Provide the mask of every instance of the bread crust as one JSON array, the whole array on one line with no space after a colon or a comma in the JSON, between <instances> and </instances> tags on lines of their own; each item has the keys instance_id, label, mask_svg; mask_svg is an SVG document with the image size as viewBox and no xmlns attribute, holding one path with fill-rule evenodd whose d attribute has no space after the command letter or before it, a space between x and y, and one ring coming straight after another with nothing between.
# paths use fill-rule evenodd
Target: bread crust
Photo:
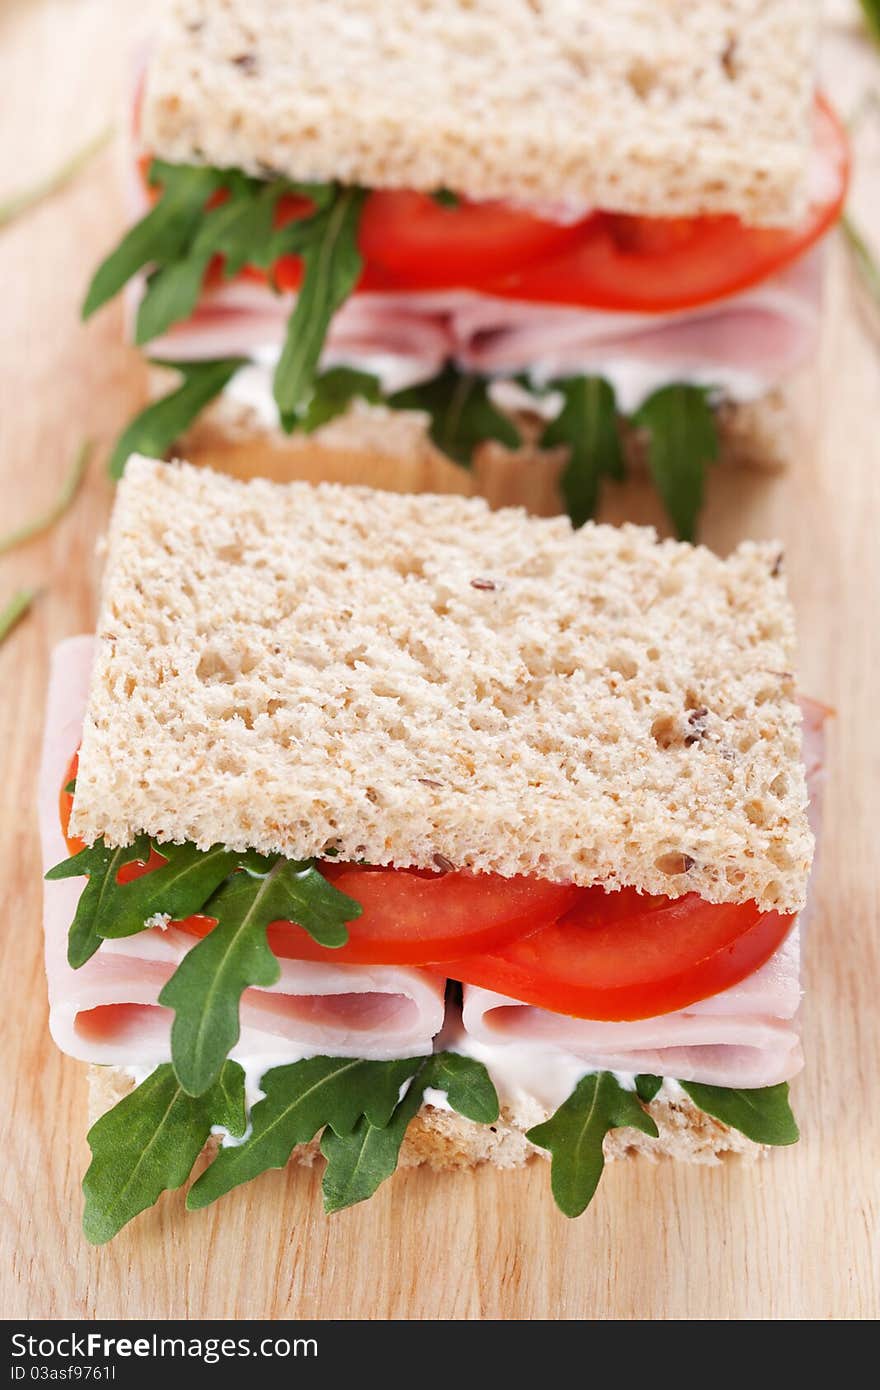
<instances>
[{"instance_id":1,"label":"bread crust","mask_svg":"<svg viewBox=\"0 0 880 1390\"><path fill-rule=\"evenodd\" d=\"M500 1168L517 1168L534 1158L548 1155L527 1140L524 1131L548 1118L548 1112L536 1104L513 1111L506 1107L494 1126L475 1123L453 1112L425 1104L409 1126L402 1145L399 1167L427 1166L436 1170L465 1169L487 1163ZM611 1131L603 1141L606 1161L640 1155L655 1162L664 1157L695 1164L715 1164L734 1154L752 1161L766 1153L767 1149L701 1111L689 1101L657 1098L645 1107L656 1122L660 1135L656 1139L630 1127ZM134 1081L121 1069L91 1065L88 1069L88 1109L90 1126L134 1088ZM320 1156L318 1139L296 1148L290 1161L309 1166Z\"/></svg>"},{"instance_id":2,"label":"bread crust","mask_svg":"<svg viewBox=\"0 0 880 1390\"><path fill-rule=\"evenodd\" d=\"M809 0L604 0L601 5L577 5L568 0L484 0L466 5L454 0L222 0L171 0L162 38L148 66L142 118L145 145L164 159L239 167L253 174L427 190L447 187L478 200L499 198L555 206L582 206L653 216L733 213L756 225L794 222L805 205L818 5Z\"/></svg>"}]
</instances>

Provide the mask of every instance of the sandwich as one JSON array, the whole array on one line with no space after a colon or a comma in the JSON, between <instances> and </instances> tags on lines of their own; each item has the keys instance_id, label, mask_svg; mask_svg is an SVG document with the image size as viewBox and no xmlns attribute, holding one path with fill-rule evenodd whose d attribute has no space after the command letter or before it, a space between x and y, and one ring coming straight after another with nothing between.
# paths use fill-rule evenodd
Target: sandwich
<instances>
[{"instance_id":1,"label":"sandwich","mask_svg":"<svg viewBox=\"0 0 880 1390\"><path fill-rule=\"evenodd\" d=\"M59 1048L92 1066L91 1162L84 1179L86 1236L100 1243L190 1175L206 1145L210 1162L188 1189L187 1208L200 1208L269 1168L324 1159L324 1203L331 1212L370 1197L398 1165L514 1167L549 1153L552 1194L571 1217L589 1205L606 1160L636 1153L708 1163L796 1140L787 1084L799 1070L799 928L814 845L807 809L821 763L822 709L797 703L793 623L778 547L744 542L726 559L644 529L528 517L520 508L491 511L482 499L255 480L134 456L116 492L96 634L62 642L53 659L40 790L50 1028Z\"/></svg>"},{"instance_id":2,"label":"sandwich","mask_svg":"<svg viewBox=\"0 0 880 1390\"><path fill-rule=\"evenodd\" d=\"M721 453L748 463L780 462L792 438L782 388L813 347L818 325L821 247L843 204L849 159L842 126L813 85L817 6L782 0L655 4L622 0L577 8L561 0L370 4L368 0L173 0L138 87L131 166L134 225L96 272L84 303L87 317L129 284L133 339L177 377L120 438L111 465L118 475L132 450L163 456L183 436L194 449L236 439L260 443L262 466L289 477L309 433L340 476L352 454L419 456L429 468L442 457L485 476L506 463L541 475L577 525L593 513L603 484L622 477L629 460L646 462L679 536L693 536L708 464Z\"/></svg>"}]
</instances>

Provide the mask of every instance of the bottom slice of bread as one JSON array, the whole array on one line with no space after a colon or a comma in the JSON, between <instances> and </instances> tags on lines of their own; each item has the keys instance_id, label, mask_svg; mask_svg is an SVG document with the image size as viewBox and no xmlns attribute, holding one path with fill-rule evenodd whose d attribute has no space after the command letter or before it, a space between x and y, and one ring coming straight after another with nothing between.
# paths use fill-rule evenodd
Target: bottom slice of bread
<instances>
[{"instance_id":1,"label":"bottom slice of bread","mask_svg":"<svg viewBox=\"0 0 880 1390\"><path fill-rule=\"evenodd\" d=\"M565 509L559 483L568 456L565 448L541 449L537 443L543 423L530 417L518 417L523 444L513 451L492 440L477 446L470 470L456 465L435 446L428 435L428 417L421 412L396 410L356 401L343 414L310 434L287 434L264 426L249 407L222 396L177 443L181 455L241 478L260 476L279 481L293 479L369 484L382 489L485 496L491 506L519 505L536 515L554 515ZM736 469L780 470L799 452L799 436L793 425L788 391L776 390L752 404L721 403L716 412L722 463ZM625 432L624 445L635 473L644 472L645 442L635 430Z\"/></svg>"},{"instance_id":2,"label":"bottom slice of bread","mask_svg":"<svg viewBox=\"0 0 880 1390\"><path fill-rule=\"evenodd\" d=\"M544 422L528 415L516 416L523 443L515 451L489 440L476 448L471 469L460 468L434 445L428 434L428 417L422 412L397 410L356 401L342 414L310 434L286 434L265 425L251 408L225 395L206 410L178 444L183 455L241 477L265 476L280 481L298 477L311 481L366 482L376 487L485 496L491 505L522 505L535 515L554 515L565 509L558 484L568 456L565 448L541 449L538 443ZM722 463L737 468L779 470L798 456L800 435L795 427L790 384L785 390L775 389L751 404L720 403L716 411ZM644 470L646 443L637 430L624 431L624 448L635 470ZM161 374L162 390L167 389L167 374Z\"/></svg>"},{"instance_id":3,"label":"bottom slice of bread","mask_svg":"<svg viewBox=\"0 0 880 1390\"><path fill-rule=\"evenodd\" d=\"M469 1168L485 1162L504 1169L520 1166L535 1156L549 1156L529 1142L524 1132L548 1117L548 1112L535 1103L513 1110L506 1107L494 1125L479 1124L433 1105L424 1105L409 1127L401 1151L400 1166L409 1167L425 1164L435 1169ZM616 1129L606 1136L604 1147L606 1161L640 1154L654 1161L664 1156L689 1163L716 1164L732 1154L752 1160L766 1153L766 1146L755 1143L684 1100L657 1098L646 1107L658 1126L658 1139L631 1128ZM123 1070L93 1065L88 1068L90 1125L134 1088L133 1079ZM319 1154L318 1139L295 1149L291 1161L310 1166Z\"/></svg>"}]
</instances>

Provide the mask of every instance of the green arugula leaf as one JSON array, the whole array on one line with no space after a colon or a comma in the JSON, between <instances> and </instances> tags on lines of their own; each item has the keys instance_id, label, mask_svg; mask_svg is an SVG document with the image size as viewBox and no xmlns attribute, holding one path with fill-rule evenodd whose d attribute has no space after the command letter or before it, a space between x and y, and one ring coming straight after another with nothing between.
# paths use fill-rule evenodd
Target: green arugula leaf
<instances>
[{"instance_id":1,"label":"green arugula leaf","mask_svg":"<svg viewBox=\"0 0 880 1390\"><path fill-rule=\"evenodd\" d=\"M439 188L430 195L435 203L444 208L455 208L459 207L461 201L458 195L446 188Z\"/></svg>"},{"instance_id":2,"label":"green arugula leaf","mask_svg":"<svg viewBox=\"0 0 880 1390\"><path fill-rule=\"evenodd\" d=\"M122 476L128 457L133 453L142 453L150 457L163 457L206 405L222 392L236 371L246 364L247 358L234 358L195 362L175 362L155 359L153 364L179 371L183 377L182 384L163 397L151 403L131 421L118 440L110 457L108 465L110 476L116 480Z\"/></svg>"},{"instance_id":3,"label":"green arugula leaf","mask_svg":"<svg viewBox=\"0 0 880 1390\"><path fill-rule=\"evenodd\" d=\"M284 191L309 200L313 206L308 216L297 218L274 230L267 249L267 259L270 264L280 257L291 254L299 254L313 239L315 227L313 220L316 214L326 211L333 205L340 191L340 185L334 182L324 183L292 182L285 185Z\"/></svg>"},{"instance_id":4,"label":"green arugula leaf","mask_svg":"<svg viewBox=\"0 0 880 1390\"><path fill-rule=\"evenodd\" d=\"M647 1103L653 1100L661 1089L663 1082L661 1077L650 1074L640 1074L635 1077L636 1092L640 1099Z\"/></svg>"},{"instance_id":5,"label":"green arugula leaf","mask_svg":"<svg viewBox=\"0 0 880 1390\"><path fill-rule=\"evenodd\" d=\"M88 880L78 902L74 919L69 931L67 959L70 966L76 970L86 963L100 946L103 938L96 929L96 924L100 919L106 921L112 912L113 903L122 891L117 881L118 871L126 864L133 861L146 861L149 856L149 837L141 835L129 846L112 849L100 839L70 858L54 866L46 873L45 878L51 881L86 875Z\"/></svg>"},{"instance_id":6,"label":"green arugula leaf","mask_svg":"<svg viewBox=\"0 0 880 1390\"><path fill-rule=\"evenodd\" d=\"M762 1088L735 1089L710 1086L692 1082L681 1082L682 1088L698 1108L759 1143L782 1146L798 1142L799 1131L789 1103L789 1088L787 1083Z\"/></svg>"},{"instance_id":7,"label":"green arugula leaf","mask_svg":"<svg viewBox=\"0 0 880 1390\"><path fill-rule=\"evenodd\" d=\"M275 234L274 221L278 201L294 187L285 180L264 181L248 177L232 170L225 185L228 196L226 201L207 212L192 242L191 255L209 257L222 254L224 261L224 278L231 279L247 264L268 268Z\"/></svg>"},{"instance_id":8,"label":"green arugula leaf","mask_svg":"<svg viewBox=\"0 0 880 1390\"><path fill-rule=\"evenodd\" d=\"M328 1124L322 1135L320 1147L326 1163L322 1184L324 1209L328 1214L356 1204L371 1197L382 1183L396 1171L403 1139L409 1124L421 1107L426 1067L411 1083L405 1095L384 1125L378 1124L363 1114L349 1133L338 1134Z\"/></svg>"},{"instance_id":9,"label":"green arugula leaf","mask_svg":"<svg viewBox=\"0 0 880 1390\"><path fill-rule=\"evenodd\" d=\"M94 920L94 931L105 940L130 936L143 930L145 921L157 914L166 914L174 920L180 920L200 911L214 892L236 868L251 861L248 856L229 851L219 844L206 851L200 851L192 842L158 844L153 840L152 847L168 861L144 876L123 885L116 884L103 897Z\"/></svg>"},{"instance_id":10,"label":"green arugula leaf","mask_svg":"<svg viewBox=\"0 0 880 1390\"><path fill-rule=\"evenodd\" d=\"M190 843L154 845L168 862L146 875L124 884L118 882L119 869L133 861L147 862L152 844L148 836L141 836L130 846L110 851L102 839L50 869L45 878L54 880L88 874L88 884L80 898L70 934L68 958L72 968L80 968L104 939L130 936L145 929L145 921L160 912L178 920L198 912L222 881L240 864L254 865L254 856L228 852L219 845L204 853Z\"/></svg>"},{"instance_id":11,"label":"green arugula leaf","mask_svg":"<svg viewBox=\"0 0 880 1390\"><path fill-rule=\"evenodd\" d=\"M450 364L440 374L429 381L395 393L388 397L387 404L393 408L425 411L431 416L430 437L439 449L464 466L470 467L475 446L492 438L514 450L521 442L517 428L492 402L489 396L487 379L475 375L462 373Z\"/></svg>"},{"instance_id":12,"label":"green arugula leaf","mask_svg":"<svg viewBox=\"0 0 880 1390\"><path fill-rule=\"evenodd\" d=\"M281 970L266 941L266 927L280 915L271 910L272 884L281 867L280 862L256 884L249 875L237 875L222 887L205 908L205 915L217 916L217 926L185 955L177 969L160 991L158 1003L175 1010L171 1033L171 1049L175 1072L187 1093L198 1096L214 1083L229 1052L240 1036L239 1006L242 993L250 986L268 986L277 982Z\"/></svg>"},{"instance_id":13,"label":"green arugula leaf","mask_svg":"<svg viewBox=\"0 0 880 1390\"><path fill-rule=\"evenodd\" d=\"M201 292L210 257L205 255L198 256L194 254L159 268L148 277L146 289L138 307L134 339L136 345L141 346L162 334L175 323L188 319L193 313Z\"/></svg>"},{"instance_id":14,"label":"green arugula leaf","mask_svg":"<svg viewBox=\"0 0 880 1390\"><path fill-rule=\"evenodd\" d=\"M213 255L223 256L225 278L233 277L248 263L268 269L279 254L317 245L323 225L319 218L338 195L337 185L299 184L283 179L259 180L236 170L172 164L154 159L148 180L162 189L156 202L98 268L87 293L82 312L85 319L121 290L127 281L145 268L154 267L137 319L136 341L143 344L191 314L201 289L205 271ZM306 196L314 206L314 214L278 230L274 226L278 202L288 193ZM222 193L222 200L211 206L214 194Z\"/></svg>"},{"instance_id":15,"label":"green arugula leaf","mask_svg":"<svg viewBox=\"0 0 880 1390\"><path fill-rule=\"evenodd\" d=\"M24 544L52 527L64 514L76 497L92 455L93 446L91 440L84 440L75 455L71 466L62 483L61 489L52 504L35 518L0 537L0 556L18 545Z\"/></svg>"},{"instance_id":16,"label":"green arugula leaf","mask_svg":"<svg viewBox=\"0 0 880 1390\"><path fill-rule=\"evenodd\" d=\"M283 427L291 431L309 399L317 366L332 317L353 290L361 272L362 260L357 244L358 226L365 193L358 188L337 188L334 197L311 217L292 224L286 229L288 245L302 254L303 276L294 309L288 322L284 347L275 372L273 388Z\"/></svg>"},{"instance_id":17,"label":"green arugula leaf","mask_svg":"<svg viewBox=\"0 0 880 1390\"><path fill-rule=\"evenodd\" d=\"M560 485L568 514L576 528L595 514L602 478L607 475L619 480L624 477L624 464L613 389L605 379L594 376L581 376L551 383L551 389L562 391L566 401L558 417L549 423L540 440L541 447L569 446L570 458L561 476Z\"/></svg>"},{"instance_id":18,"label":"green arugula leaf","mask_svg":"<svg viewBox=\"0 0 880 1390\"><path fill-rule=\"evenodd\" d=\"M217 1097L216 1114L212 1121L212 1126L222 1126L232 1137L241 1138L246 1132L248 1120L243 1068L237 1063L229 1060L225 1064L212 1091Z\"/></svg>"},{"instance_id":19,"label":"green arugula leaf","mask_svg":"<svg viewBox=\"0 0 880 1390\"><path fill-rule=\"evenodd\" d=\"M880 266L864 236L849 213L844 213L841 217L839 226L863 286L871 297L875 306L880 304ZM880 0L877 0L878 8L878 42L880 42Z\"/></svg>"},{"instance_id":20,"label":"green arugula leaf","mask_svg":"<svg viewBox=\"0 0 880 1390\"><path fill-rule=\"evenodd\" d=\"M452 1107L472 1119L488 1123L498 1118L498 1099L483 1064L453 1054L442 1053L430 1056L382 1062L320 1057L269 1070L261 1082L265 1097L252 1109L252 1132L243 1145L222 1149L213 1163L191 1189L186 1203L190 1209L199 1208L270 1168L285 1167L296 1144L308 1142L323 1129L321 1149L328 1162L323 1184L325 1210L335 1211L369 1197L396 1168L400 1147L408 1124L420 1107L426 1088L445 1089ZM400 1092L409 1083L402 1100Z\"/></svg>"},{"instance_id":21,"label":"green arugula leaf","mask_svg":"<svg viewBox=\"0 0 880 1390\"><path fill-rule=\"evenodd\" d=\"M656 1138L658 1131L653 1119L643 1110L634 1093L623 1089L608 1071L587 1075L580 1081L572 1094L547 1121L529 1130L525 1137L551 1153L551 1187L556 1203L565 1215L575 1217L584 1211L593 1197L604 1168L603 1140L610 1129L630 1125Z\"/></svg>"},{"instance_id":22,"label":"green arugula leaf","mask_svg":"<svg viewBox=\"0 0 880 1390\"><path fill-rule=\"evenodd\" d=\"M0 202L0 228L4 227L21 215L62 189L79 174L91 160L110 140L114 132L112 126L108 126L84 145L52 172L32 184Z\"/></svg>"},{"instance_id":23,"label":"green arugula leaf","mask_svg":"<svg viewBox=\"0 0 880 1390\"><path fill-rule=\"evenodd\" d=\"M198 256L221 255L224 259L223 278L231 279L247 264L269 269L278 256L293 250L298 239L308 241L308 234L303 238L300 228L308 223L309 218L303 217L281 229L275 227L276 210L281 199L290 193L310 199L316 212L327 206L334 193L334 186L297 183L277 178L269 181L250 177L236 170L224 171L223 183L226 200L207 211L191 243L191 254Z\"/></svg>"},{"instance_id":24,"label":"green arugula leaf","mask_svg":"<svg viewBox=\"0 0 880 1390\"><path fill-rule=\"evenodd\" d=\"M496 1090L484 1065L470 1058L452 1052L438 1052L429 1059L424 1087L445 1091L449 1103L456 1112L475 1122L490 1124L499 1118L499 1104Z\"/></svg>"},{"instance_id":25,"label":"green arugula leaf","mask_svg":"<svg viewBox=\"0 0 880 1390\"><path fill-rule=\"evenodd\" d=\"M378 402L381 397L379 382L374 375L339 365L316 376L312 396L299 422L299 427L306 433L310 433L343 412L353 398L361 398L370 402Z\"/></svg>"},{"instance_id":26,"label":"green arugula leaf","mask_svg":"<svg viewBox=\"0 0 880 1390\"><path fill-rule=\"evenodd\" d=\"M109 1241L130 1219L154 1204L163 1190L178 1188L186 1180L214 1125L220 1125L236 1136L245 1133L244 1071L237 1063L227 1061L216 1084L198 1099L185 1094L169 1064L162 1065L91 1128L88 1138L93 1157L83 1181L85 1200L83 1225L86 1238L95 1245Z\"/></svg>"},{"instance_id":27,"label":"green arugula leaf","mask_svg":"<svg viewBox=\"0 0 880 1390\"><path fill-rule=\"evenodd\" d=\"M229 877L203 906L204 915L217 919L217 926L188 952L159 995L159 1003L176 1010L171 1032L171 1052L177 1076L188 1093L198 1096L211 1086L240 1035L239 1006L242 993L250 986L269 986L277 982L281 970L267 943L266 930L271 921L288 920L297 922L324 946L340 946L348 939L345 923L361 915L361 906L337 891L308 863L278 859L265 875L248 872Z\"/></svg>"},{"instance_id":28,"label":"green arugula leaf","mask_svg":"<svg viewBox=\"0 0 880 1390\"><path fill-rule=\"evenodd\" d=\"M631 418L631 424L646 431L649 469L680 540L693 540L698 516L702 506L707 465L718 458L719 444L715 419L708 400L709 389L686 384L673 384L654 392Z\"/></svg>"},{"instance_id":29,"label":"green arugula leaf","mask_svg":"<svg viewBox=\"0 0 880 1390\"><path fill-rule=\"evenodd\" d=\"M276 908L275 918L297 922L319 945L333 949L345 945L348 940L347 925L361 916L363 911L361 904L339 891L321 874L312 861L300 862L284 859L273 887L273 901Z\"/></svg>"},{"instance_id":30,"label":"green arugula leaf","mask_svg":"<svg viewBox=\"0 0 880 1390\"><path fill-rule=\"evenodd\" d=\"M207 201L224 183L224 174L217 169L169 164L154 159L150 171L150 182L162 186L161 195L149 212L129 230L115 250L101 263L91 282L81 311L85 320L117 294L137 272L152 264L163 265L176 260L184 254L203 214Z\"/></svg>"},{"instance_id":31,"label":"green arugula leaf","mask_svg":"<svg viewBox=\"0 0 880 1390\"><path fill-rule=\"evenodd\" d=\"M344 1058L316 1057L269 1070L260 1082L265 1097L254 1106L251 1115L252 1133L242 1145L221 1149L213 1163L190 1189L186 1202L189 1210L204 1207L229 1191L272 1168L284 1168L296 1144L308 1142L326 1125L339 1134L350 1133L364 1113L379 1127L387 1124L398 1102L401 1086L423 1065L423 1057L391 1062L375 1062Z\"/></svg>"},{"instance_id":32,"label":"green arugula leaf","mask_svg":"<svg viewBox=\"0 0 880 1390\"><path fill-rule=\"evenodd\" d=\"M880 0L860 0L865 23L870 35L876 43L880 44Z\"/></svg>"},{"instance_id":33,"label":"green arugula leaf","mask_svg":"<svg viewBox=\"0 0 880 1390\"><path fill-rule=\"evenodd\" d=\"M40 591L35 588L26 588L14 591L11 597L0 609L0 643L4 642L15 627L28 612Z\"/></svg>"},{"instance_id":34,"label":"green arugula leaf","mask_svg":"<svg viewBox=\"0 0 880 1390\"><path fill-rule=\"evenodd\" d=\"M426 1089L431 1088L445 1091L450 1105L467 1118L483 1123L491 1123L498 1119L499 1109L497 1093L483 1064L458 1054L444 1052L425 1057L392 1115L382 1123L380 1115L364 1114L350 1132L340 1134L331 1127L325 1128L321 1141L321 1151L327 1162L322 1187L325 1212L332 1213L368 1199L397 1168L400 1149L409 1123L419 1111Z\"/></svg>"}]
</instances>

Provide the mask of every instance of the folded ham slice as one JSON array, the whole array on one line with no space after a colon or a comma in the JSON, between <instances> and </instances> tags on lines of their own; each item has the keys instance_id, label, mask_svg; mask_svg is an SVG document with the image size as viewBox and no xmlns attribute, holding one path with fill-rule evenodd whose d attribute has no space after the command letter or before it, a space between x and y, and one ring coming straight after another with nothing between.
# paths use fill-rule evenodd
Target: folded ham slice
<instances>
[{"instance_id":1,"label":"folded ham slice","mask_svg":"<svg viewBox=\"0 0 880 1390\"><path fill-rule=\"evenodd\" d=\"M663 384L683 380L718 386L736 399L757 398L809 356L818 330L821 248L764 282L709 306L668 314L617 313L514 301L466 290L356 294L347 301L332 320L324 351L324 366L344 362L372 371L383 359L395 362L394 378L384 383L387 390L433 377L450 358L464 369L491 376L510 376L527 371L537 383L585 372L605 374L614 382L621 410L632 412L646 395ZM276 296L258 282L239 280L206 291L194 316L151 344L151 354L163 359L199 359L241 354L260 357L268 369L278 357L294 295Z\"/></svg>"},{"instance_id":2,"label":"folded ham slice","mask_svg":"<svg viewBox=\"0 0 880 1390\"><path fill-rule=\"evenodd\" d=\"M772 1001L767 1012L750 1013L751 1001L743 1000L740 1008L722 995L680 1012L638 1022L606 1023L574 1019L529 1006L468 984L463 987L463 1027L468 1035L483 1043L531 1045L553 1048L582 1059L586 1068L639 1073L644 1072L727 1087L746 1088L766 1086L790 1079L803 1065L799 1036L789 1016L777 1017ZM783 993L797 992L797 964L784 982ZM725 1001L717 1014L706 1006ZM792 954L796 962L799 953L795 944Z\"/></svg>"},{"instance_id":3,"label":"folded ham slice","mask_svg":"<svg viewBox=\"0 0 880 1390\"><path fill-rule=\"evenodd\" d=\"M248 989L242 998L242 1033L233 1056L281 1061L311 1053L383 1059L429 1052L444 1018L444 982L412 969L282 961L280 981L269 989ZM154 928L129 938L107 942L80 970L72 970L66 960L67 934L84 884L79 878L44 883L45 954L50 1006L50 1031L59 1048L80 1060L120 1065L152 1065L168 1059L171 1013L156 1002L162 987L194 940L181 930ZM80 741L92 662L93 637L76 637L63 642L53 654L39 792L40 827L45 870L68 856L59 823L58 794L69 762Z\"/></svg>"}]
</instances>

